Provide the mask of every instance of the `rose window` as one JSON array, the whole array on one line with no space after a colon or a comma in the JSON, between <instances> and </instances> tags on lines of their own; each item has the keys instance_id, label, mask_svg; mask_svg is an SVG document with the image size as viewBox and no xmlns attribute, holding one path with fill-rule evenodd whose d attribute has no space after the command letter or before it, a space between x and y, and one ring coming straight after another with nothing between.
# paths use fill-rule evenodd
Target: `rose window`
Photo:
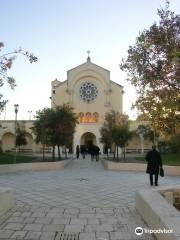
<instances>
[{"instance_id":1,"label":"rose window","mask_svg":"<svg viewBox=\"0 0 180 240\"><path fill-rule=\"evenodd\" d=\"M96 85L90 82L86 82L82 84L79 91L81 99L85 102L89 103L93 101L97 97L98 93L98 90L96 86L94 86Z\"/></svg>"}]
</instances>

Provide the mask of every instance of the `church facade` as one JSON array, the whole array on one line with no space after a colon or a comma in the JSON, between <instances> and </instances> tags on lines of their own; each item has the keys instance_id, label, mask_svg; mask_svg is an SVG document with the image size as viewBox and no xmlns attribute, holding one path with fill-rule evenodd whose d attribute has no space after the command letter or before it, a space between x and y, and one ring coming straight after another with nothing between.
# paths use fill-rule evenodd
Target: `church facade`
<instances>
[{"instance_id":1,"label":"church facade","mask_svg":"<svg viewBox=\"0 0 180 240\"><path fill-rule=\"evenodd\" d=\"M54 108L63 104L70 104L74 109L78 117L79 124L76 125L76 130L74 136L72 149L75 153L76 146L92 144L98 145L103 153L103 146L100 141L100 129L104 121L105 114L112 109L121 113L123 113L123 86L120 85L111 80L110 75L110 71L91 62L90 56L88 57L86 62L72 69L67 72L67 80L60 82L62 81L55 80L51 82L51 107ZM0 121L0 146L3 151L11 151L15 149L15 121L9 120ZM41 144L36 144L34 135L32 131L33 121L18 121L19 125L27 132L26 137L27 141L27 145L21 147L22 151L41 152L42 148ZM129 143L126 150L141 151L142 153L144 149L149 149L151 145L148 141L143 139L142 135L136 134ZM138 125L143 123L133 121L130 128L133 130L137 129ZM47 147L49 151L51 151L51 147Z\"/></svg>"},{"instance_id":2,"label":"church facade","mask_svg":"<svg viewBox=\"0 0 180 240\"><path fill-rule=\"evenodd\" d=\"M91 62L90 57L88 57L86 62L72 69L67 72L67 80L61 82L57 80L52 82L52 94L51 98L52 102L52 108L64 104L70 104L74 109L78 117L79 124L77 124L73 144L73 150L78 145L87 145L91 143L99 146L102 153L103 147L100 141L100 127L103 125L105 113L112 109L121 113L123 112L122 105L123 87L110 79L110 71L99 66Z\"/></svg>"}]
</instances>

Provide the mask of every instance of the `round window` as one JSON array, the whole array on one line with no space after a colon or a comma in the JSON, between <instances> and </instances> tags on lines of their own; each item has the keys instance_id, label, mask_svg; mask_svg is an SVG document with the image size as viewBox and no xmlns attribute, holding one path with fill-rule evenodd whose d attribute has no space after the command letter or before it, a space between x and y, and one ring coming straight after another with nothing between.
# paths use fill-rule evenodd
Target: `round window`
<instances>
[{"instance_id":1,"label":"round window","mask_svg":"<svg viewBox=\"0 0 180 240\"><path fill-rule=\"evenodd\" d=\"M84 82L86 83L83 83L80 87L79 93L81 98L84 102L89 103L93 101L94 101L98 94L98 90L94 83L88 82Z\"/></svg>"}]
</instances>

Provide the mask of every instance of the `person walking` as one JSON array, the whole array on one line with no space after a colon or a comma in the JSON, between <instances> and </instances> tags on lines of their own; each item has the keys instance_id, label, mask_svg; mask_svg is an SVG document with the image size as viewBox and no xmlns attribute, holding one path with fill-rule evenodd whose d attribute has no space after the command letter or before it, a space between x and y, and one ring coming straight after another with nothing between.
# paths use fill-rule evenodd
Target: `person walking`
<instances>
[{"instance_id":1,"label":"person walking","mask_svg":"<svg viewBox=\"0 0 180 240\"><path fill-rule=\"evenodd\" d=\"M147 167L146 172L147 173L149 174L150 182L151 187L153 184L153 175L155 175L155 179L154 182L155 186L158 186L158 181L159 169L162 168L162 162L160 153L156 150L156 146L152 146L152 150L147 153L145 158L146 158L147 163Z\"/></svg>"},{"instance_id":2,"label":"person walking","mask_svg":"<svg viewBox=\"0 0 180 240\"><path fill-rule=\"evenodd\" d=\"M82 158L85 159L85 155L86 149L85 145L81 145L81 150Z\"/></svg>"},{"instance_id":3,"label":"person walking","mask_svg":"<svg viewBox=\"0 0 180 240\"><path fill-rule=\"evenodd\" d=\"M99 161L100 148L98 146L94 146L94 154L96 158L96 162Z\"/></svg>"},{"instance_id":4,"label":"person walking","mask_svg":"<svg viewBox=\"0 0 180 240\"><path fill-rule=\"evenodd\" d=\"M80 149L78 144L76 147L76 155L77 159L79 159Z\"/></svg>"},{"instance_id":5,"label":"person walking","mask_svg":"<svg viewBox=\"0 0 180 240\"><path fill-rule=\"evenodd\" d=\"M94 159L94 146L93 143L90 147L89 145L89 152L91 156L91 161L95 160Z\"/></svg>"}]
</instances>

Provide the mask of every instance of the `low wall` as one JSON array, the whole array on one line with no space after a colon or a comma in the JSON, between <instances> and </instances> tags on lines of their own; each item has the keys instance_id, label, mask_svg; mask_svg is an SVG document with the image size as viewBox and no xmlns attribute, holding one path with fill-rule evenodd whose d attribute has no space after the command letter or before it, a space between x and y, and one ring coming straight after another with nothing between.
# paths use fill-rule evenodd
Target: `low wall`
<instances>
[{"instance_id":1,"label":"low wall","mask_svg":"<svg viewBox=\"0 0 180 240\"><path fill-rule=\"evenodd\" d=\"M180 240L180 212L174 207L166 201L164 197L163 198L159 192L161 190L167 190L170 188L174 188L180 189L180 184L179 186L175 186L171 187L169 186L161 188L155 189L157 190L141 190L136 193L135 204L136 209L148 225L148 229L153 230L169 230L172 232L170 233L155 233L156 236L158 240ZM145 233L145 228L144 231Z\"/></svg>"},{"instance_id":2,"label":"low wall","mask_svg":"<svg viewBox=\"0 0 180 240\"><path fill-rule=\"evenodd\" d=\"M121 171L131 171L142 172L146 172L146 170L147 164L139 163L131 163L119 162L115 162L103 160L101 160L101 161L103 165L106 170ZM168 166L164 165L163 167L165 175L176 176L180 176L180 166Z\"/></svg>"},{"instance_id":3,"label":"low wall","mask_svg":"<svg viewBox=\"0 0 180 240\"><path fill-rule=\"evenodd\" d=\"M13 207L14 203L13 194L13 190L9 188L0 187L0 217L10 209Z\"/></svg>"},{"instance_id":4,"label":"low wall","mask_svg":"<svg viewBox=\"0 0 180 240\"><path fill-rule=\"evenodd\" d=\"M60 170L64 169L64 167L68 165L72 160L72 159L68 160L67 160L55 162L48 162L30 163L22 163L14 164L0 165L0 174L3 173L8 173L20 171L41 171L56 170Z\"/></svg>"}]
</instances>

